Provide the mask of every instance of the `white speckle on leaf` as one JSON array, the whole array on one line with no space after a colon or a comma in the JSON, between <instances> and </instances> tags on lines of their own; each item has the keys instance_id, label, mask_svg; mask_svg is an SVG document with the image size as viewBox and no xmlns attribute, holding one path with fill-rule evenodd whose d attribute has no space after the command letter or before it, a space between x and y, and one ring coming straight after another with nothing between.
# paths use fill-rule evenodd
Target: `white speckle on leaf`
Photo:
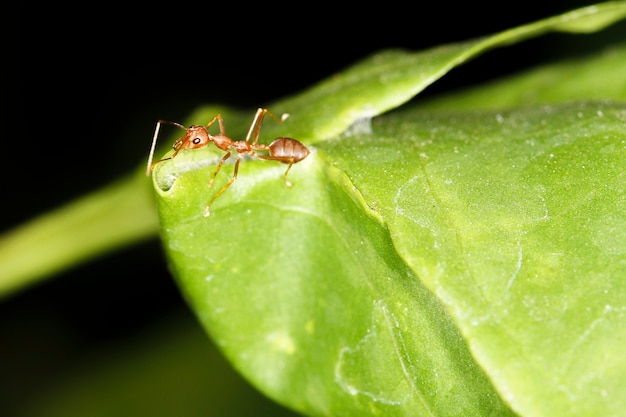
<instances>
[{"instance_id":1,"label":"white speckle on leaf","mask_svg":"<svg viewBox=\"0 0 626 417\"><path fill-rule=\"evenodd\" d=\"M278 351L286 353L290 355L294 354L296 350L296 346L292 338L285 332L278 331L272 333L267 336L267 341L270 342L271 346Z\"/></svg>"},{"instance_id":2,"label":"white speckle on leaf","mask_svg":"<svg viewBox=\"0 0 626 417\"><path fill-rule=\"evenodd\" d=\"M375 109L365 109L361 115L347 129L344 134L347 136L352 136L362 134L371 134L372 132L371 122L373 117L376 116L377 112Z\"/></svg>"}]
</instances>

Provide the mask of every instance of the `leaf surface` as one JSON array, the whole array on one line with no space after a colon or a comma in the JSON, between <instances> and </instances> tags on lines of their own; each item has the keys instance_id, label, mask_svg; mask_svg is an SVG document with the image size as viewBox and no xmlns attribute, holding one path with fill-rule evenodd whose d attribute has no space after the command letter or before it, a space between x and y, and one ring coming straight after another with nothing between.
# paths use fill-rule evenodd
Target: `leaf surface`
<instances>
[{"instance_id":1,"label":"leaf surface","mask_svg":"<svg viewBox=\"0 0 626 417\"><path fill-rule=\"evenodd\" d=\"M334 163L346 171L369 205L375 207L386 220L394 247L420 280L449 308L478 361L492 378L499 392L524 415L617 415L624 405L619 399L626 388L626 359L619 353L626 339L626 138L626 105L622 103L576 103L513 111L443 115L417 111L376 119L372 135L360 135L347 143L329 143L324 151L337 156L336 147L342 146L342 157ZM366 165L357 161L367 157Z\"/></svg>"}]
</instances>

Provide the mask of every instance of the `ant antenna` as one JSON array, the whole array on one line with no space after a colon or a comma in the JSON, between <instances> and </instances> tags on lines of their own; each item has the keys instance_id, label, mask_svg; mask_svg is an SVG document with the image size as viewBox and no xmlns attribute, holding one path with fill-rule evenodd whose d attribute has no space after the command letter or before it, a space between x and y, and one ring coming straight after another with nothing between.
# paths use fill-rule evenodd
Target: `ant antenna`
<instances>
[{"instance_id":1,"label":"ant antenna","mask_svg":"<svg viewBox=\"0 0 626 417\"><path fill-rule=\"evenodd\" d=\"M149 176L151 172L152 168L152 163L157 141L159 130L160 130L161 120L159 120L156 125L156 126L153 138L146 169L146 176Z\"/></svg>"}]
</instances>

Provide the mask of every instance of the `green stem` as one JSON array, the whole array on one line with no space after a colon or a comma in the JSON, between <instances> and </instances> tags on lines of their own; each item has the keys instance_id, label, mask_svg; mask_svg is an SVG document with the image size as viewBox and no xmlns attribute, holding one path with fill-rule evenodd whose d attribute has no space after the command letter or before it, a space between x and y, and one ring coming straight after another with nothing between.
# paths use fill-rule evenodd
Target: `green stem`
<instances>
[{"instance_id":1,"label":"green stem","mask_svg":"<svg viewBox=\"0 0 626 417\"><path fill-rule=\"evenodd\" d=\"M156 235L158 228L158 219L152 196L151 182L140 170L103 188L55 210L32 220L0 236L0 298L4 298L20 289L24 288L71 266L109 251Z\"/></svg>"}]
</instances>

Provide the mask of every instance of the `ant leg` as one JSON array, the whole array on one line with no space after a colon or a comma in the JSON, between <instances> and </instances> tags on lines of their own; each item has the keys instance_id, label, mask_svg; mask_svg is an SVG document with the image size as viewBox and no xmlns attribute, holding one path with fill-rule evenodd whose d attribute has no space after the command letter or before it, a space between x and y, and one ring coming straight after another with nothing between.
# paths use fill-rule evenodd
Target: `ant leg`
<instances>
[{"instance_id":1,"label":"ant leg","mask_svg":"<svg viewBox=\"0 0 626 417\"><path fill-rule=\"evenodd\" d=\"M219 163L213 175L208 184L208 188L212 186L217 175L221 169L224 163L231 155L231 151L227 151L227 153L221 158ZM239 159L238 159L236 164L240 163L239 162Z\"/></svg>"},{"instance_id":2,"label":"ant leg","mask_svg":"<svg viewBox=\"0 0 626 417\"><path fill-rule=\"evenodd\" d=\"M149 165L149 169L146 173L148 176L150 173L158 163L169 160L173 159L178 153L180 150L181 149L176 149L172 154L171 156L158 160Z\"/></svg>"},{"instance_id":3,"label":"ant leg","mask_svg":"<svg viewBox=\"0 0 626 417\"><path fill-rule=\"evenodd\" d=\"M146 176L149 176L155 165L163 161L171 159L177 155L179 149L174 148L177 150L170 157L159 160L153 163L153 159L157 141L158 136L160 129L161 124L170 124L186 130L184 126L178 123L170 121L159 119L156 125L149 156L146 169Z\"/></svg>"},{"instance_id":4,"label":"ant leg","mask_svg":"<svg viewBox=\"0 0 626 417\"><path fill-rule=\"evenodd\" d=\"M264 118L265 114L269 110L261 108L258 108L252 123L246 136L245 142L249 142L251 136L254 131L254 139L253 144L256 145L260 131L260 127Z\"/></svg>"},{"instance_id":5,"label":"ant leg","mask_svg":"<svg viewBox=\"0 0 626 417\"><path fill-rule=\"evenodd\" d=\"M223 119L220 113L216 115L212 119L205 127L207 130L208 132L209 127L213 125L217 119L220 131L221 136L222 135L225 135L225 131L223 123Z\"/></svg>"},{"instance_id":6,"label":"ant leg","mask_svg":"<svg viewBox=\"0 0 626 417\"><path fill-rule=\"evenodd\" d=\"M266 114L267 114L279 123L281 123L289 117L289 114L286 113L282 114L280 119L275 116L269 109L263 108L258 108L252 123L246 136L246 142L249 142L251 136L253 136L253 146L257 146L258 139L260 132L261 125Z\"/></svg>"},{"instance_id":7,"label":"ant leg","mask_svg":"<svg viewBox=\"0 0 626 417\"><path fill-rule=\"evenodd\" d=\"M234 170L233 175L229 181L219 190L209 202L205 208L204 216L206 217L210 216L210 208L214 201L227 189L232 185L237 178L238 174L238 170L242 155L239 154L234 166Z\"/></svg>"},{"instance_id":8,"label":"ant leg","mask_svg":"<svg viewBox=\"0 0 626 417\"><path fill-rule=\"evenodd\" d=\"M255 152L255 156L260 159L267 160L271 160L281 162L289 165L288 166L283 176L283 178L287 187L292 187L292 183L286 178L291 168L296 161L294 158L279 157L270 155L264 155L256 153Z\"/></svg>"},{"instance_id":9,"label":"ant leg","mask_svg":"<svg viewBox=\"0 0 626 417\"><path fill-rule=\"evenodd\" d=\"M283 176L283 178L287 187L292 187L292 183L287 179L287 175L294 163L294 162L295 161L291 160Z\"/></svg>"}]
</instances>

